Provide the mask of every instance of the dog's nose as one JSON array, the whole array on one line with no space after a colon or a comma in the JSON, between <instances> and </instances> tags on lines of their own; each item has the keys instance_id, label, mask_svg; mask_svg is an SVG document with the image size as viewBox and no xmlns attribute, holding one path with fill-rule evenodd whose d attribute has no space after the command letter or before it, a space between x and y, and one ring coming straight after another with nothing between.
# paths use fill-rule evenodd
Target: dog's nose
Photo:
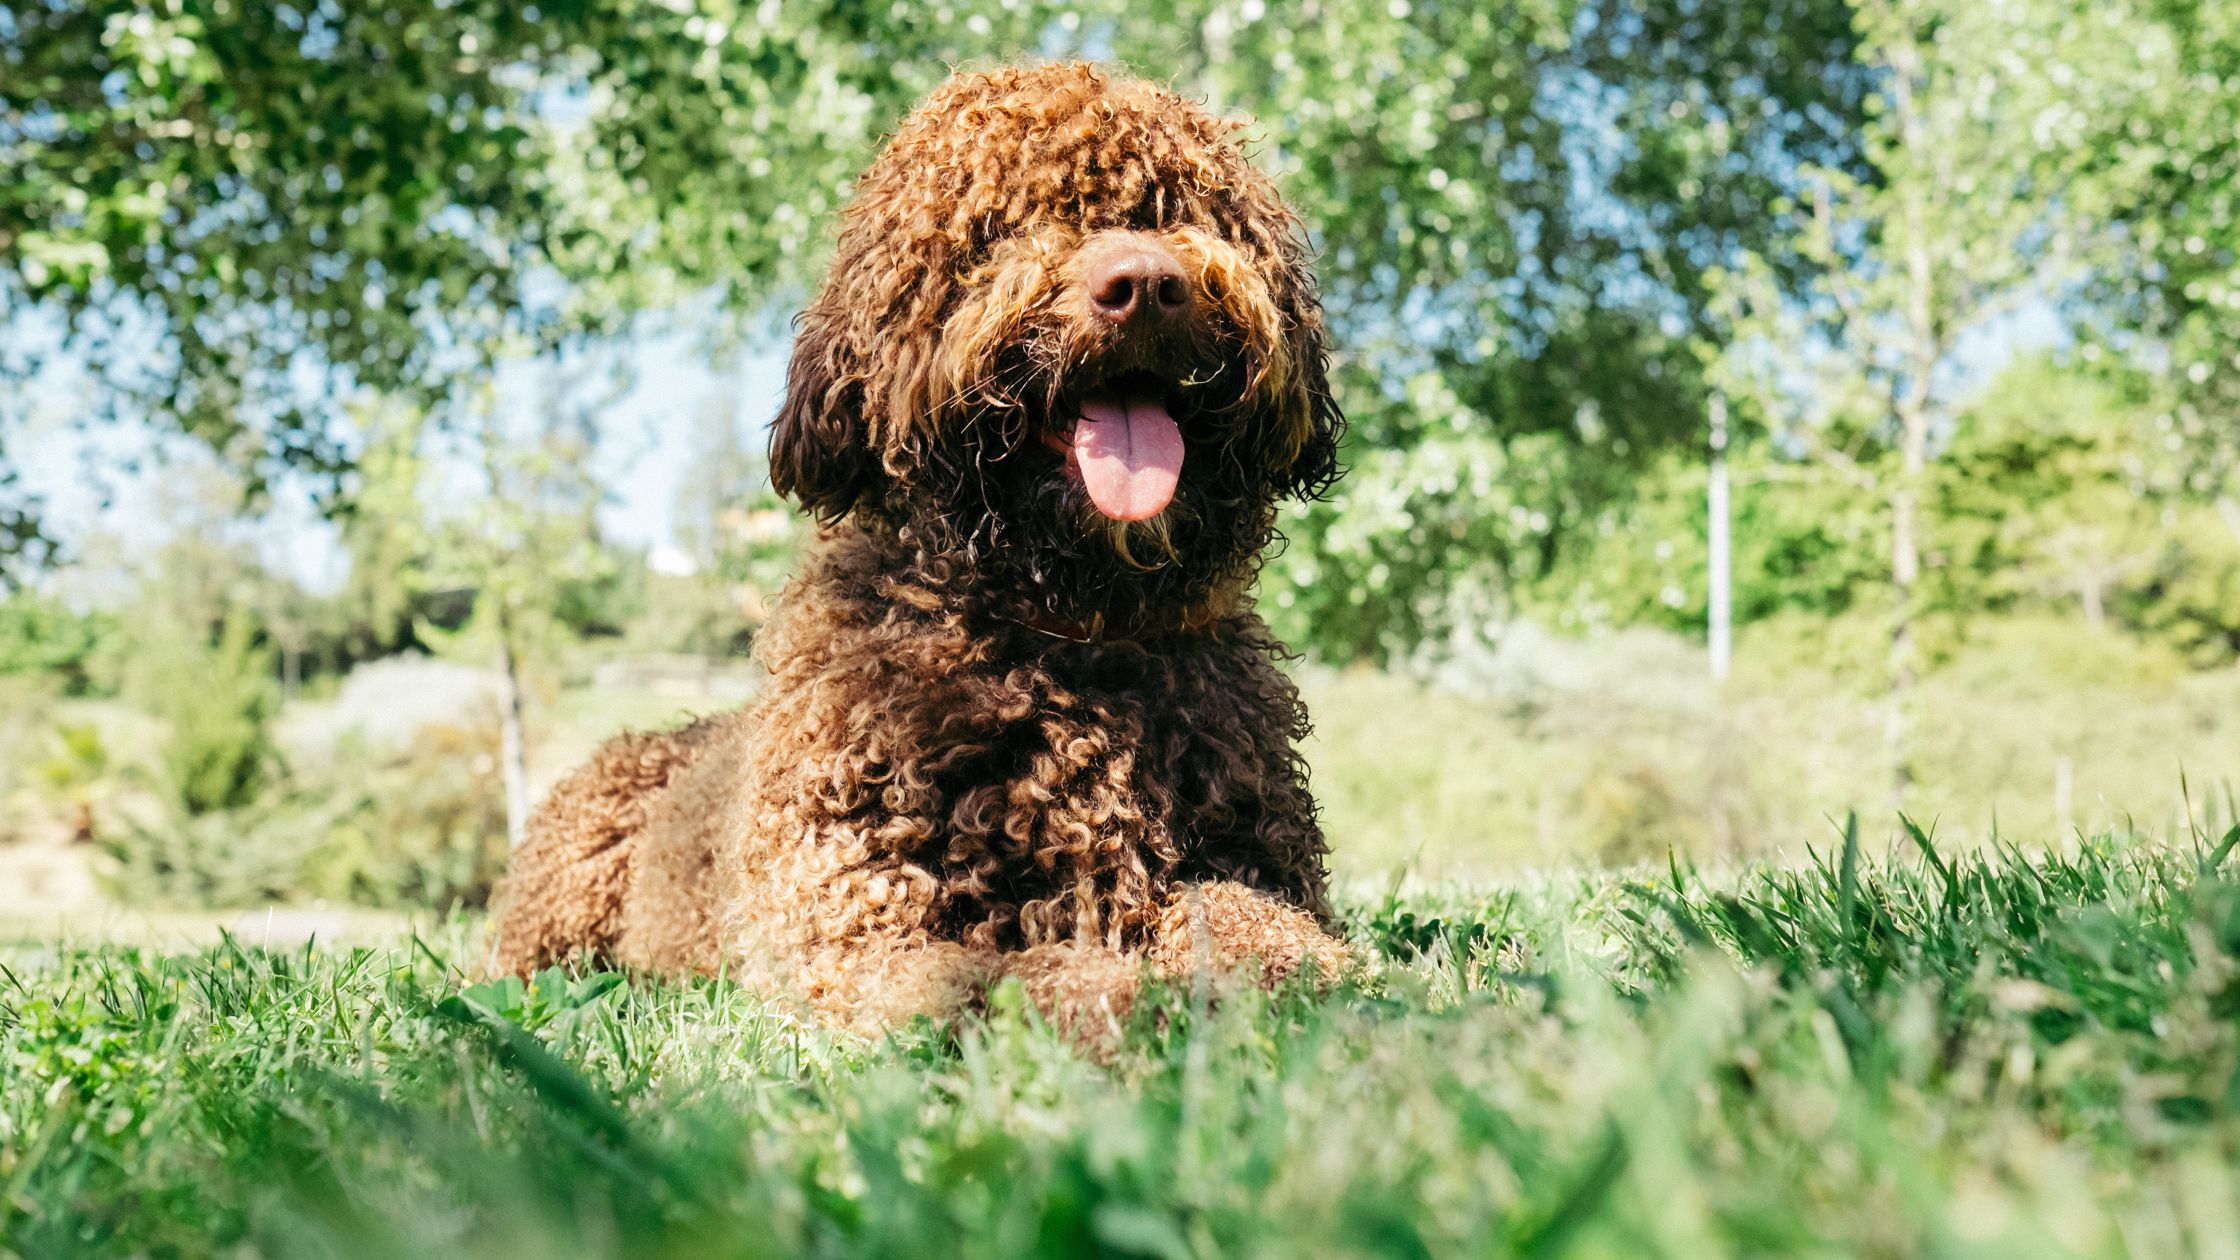
<instances>
[{"instance_id":1,"label":"dog's nose","mask_svg":"<svg viewBox=\"0 0 2240 1260\"><path fill-rule=\"evenodd\" d=\"M1091 307L1098 316L1120 325L1154 322L1173 318L1186 312L1190 303L1189 285L1179 259L1163 246L1142 238L1093 243L1083 260L1084 277Z\"/></svg>"}]
</instances>

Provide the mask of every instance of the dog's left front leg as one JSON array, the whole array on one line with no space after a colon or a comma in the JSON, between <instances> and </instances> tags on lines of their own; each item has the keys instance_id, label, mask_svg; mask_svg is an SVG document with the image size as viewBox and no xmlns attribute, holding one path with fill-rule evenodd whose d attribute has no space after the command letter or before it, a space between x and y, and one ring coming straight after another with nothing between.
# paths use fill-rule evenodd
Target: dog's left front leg
<instances>
[{"instance_id":1,"label":"dog's left front leg","mask_svg":"<svg viewBox=\"0 0 2240 1260\"><path fill-rule=\"evenodd\" d=\"M1078 1042L1103 1046L1115 1040L1139 993L1143 972L1143 958L1094 944L1068 942L1038 945L999 956L992 979L1017 978L1028 1001L1054 1025Z\"/></svg>"},{"instance_id":2,"label":"dog's left front leg","mask_svg":"<svg viewBox=\"0 0 2240 1260\"><path fill-rule=\"evenodd\" d=\"M1300 973L1323 985L1336 981L1352 963L1352 954L1344 942L1324 929L1311 914L1268 893L1232 880L1211 880L1180 885L1168 895L1153 931L1148 957L1154 966L1171 977L1188 980L1205 971L1217 976L1254 972L1262 986L1273 987Z\"/></svg>"}]
</instances>

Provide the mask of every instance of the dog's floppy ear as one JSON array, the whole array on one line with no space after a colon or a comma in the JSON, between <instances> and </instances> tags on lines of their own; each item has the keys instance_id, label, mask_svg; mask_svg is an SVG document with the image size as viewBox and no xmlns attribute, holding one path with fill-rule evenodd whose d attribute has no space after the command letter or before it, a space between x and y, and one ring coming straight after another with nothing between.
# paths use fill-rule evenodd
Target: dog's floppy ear
<instances>
[{"instance_id":1,"label":"dog's floppy ear","mask_svg":"<svg viewBox=\"0 0 2240 1260\"><path fill-rule=\"evenodd\" d=\"M1300 385L1307 410L1306 432L1284 481L1284 492L1302 499L1319 499L1344 472L1337 459L1347 423L1329 381L1328 349L1318 317L1304 327L1294 344L1300 367Z\"/></svg>"},{"instance_id":2,"label":"dog's floppy ear","mask_svg":"<svg viewBox=\"0 0 2240 1260\"><path fill-rule=\"evenodd\" d=\"M792 350L784 401L770 429L768 462L772 486L821 521L838 521L869 496L878 481L881 466L862 415L861 387L850 383L839 363L847 351L814 313L802 321Z\"/></svg>"}]
</instances>

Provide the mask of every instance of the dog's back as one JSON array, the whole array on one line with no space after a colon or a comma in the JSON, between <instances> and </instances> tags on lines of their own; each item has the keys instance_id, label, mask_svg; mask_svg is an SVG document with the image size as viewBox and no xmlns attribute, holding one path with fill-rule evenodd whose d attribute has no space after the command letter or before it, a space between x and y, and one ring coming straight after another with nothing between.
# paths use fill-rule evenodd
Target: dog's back
<instances>
[{"instance_id":1,"label":"dog's back","mask_svg":"<svg viewBox=\"0 0 2240 1260\"><path fill-rule=\"evenodd\" d=\"M532 816L497 897L492 963L498 973L524 974L566 959L622 962L671 970L713 970L717 965L709 918L709 828L717 811L703 809L710 782L720 778L721 750L735 738L743 712L707 717L666 733L628 732L610 739L557 786Z\"/></svg>"}]
</instances>

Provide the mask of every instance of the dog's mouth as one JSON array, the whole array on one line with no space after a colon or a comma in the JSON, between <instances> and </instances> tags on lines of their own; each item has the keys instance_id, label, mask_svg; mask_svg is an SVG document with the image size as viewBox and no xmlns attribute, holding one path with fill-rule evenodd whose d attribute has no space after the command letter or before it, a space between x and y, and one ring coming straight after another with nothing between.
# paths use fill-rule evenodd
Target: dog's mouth
<instances>
[{"instance_id":1,"label":"dog's mouth","mask_svg":"<svg viewBox=\"0 0 2240 1260\"><path fill-rule=\"evenodd\" d=\"M1043 438L1077 473L1093 505L1101 514L1117 522L1147 521L1166 509L1176 492L1185 451L1181 433L1170 406L1171 385L1146 373L1120 377L1083 392L1071 410L1076 414L1069 433L1046 431Z\"/></svg>"}]
</instances>

